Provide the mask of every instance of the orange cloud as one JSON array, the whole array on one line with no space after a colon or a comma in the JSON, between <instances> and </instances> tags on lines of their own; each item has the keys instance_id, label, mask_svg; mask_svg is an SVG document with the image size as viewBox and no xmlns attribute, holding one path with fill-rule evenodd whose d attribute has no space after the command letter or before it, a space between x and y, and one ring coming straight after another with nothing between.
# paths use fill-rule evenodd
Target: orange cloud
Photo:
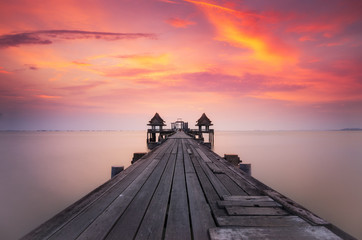
<instances>
[{"instance_id":1,"label":"orange cloud","mask_svg":"<svg viewBox=\"0 0 362 240\"><path fill-rule=\"evenodd\" d=\"M279 39L271 33L268 34L267 28L261 27L261 23L268 24L267 19L262 15L245 11L239 11L213 4L189 0L185 0L185 1L196 4L206 15L215 28L217 32L216 40L217 40L226 42L236 47L250 50L249 56L255 60L264 62L273 65L280 65L283 63L295 63L297 58L295 55L295 50L291 49L283 43L282 39Z\"/></svg>"},{"instance_id":2,"label":"orange cloud","mask_svg":"<svg viewBox=\"0 0 362 240\"><path fill-rule=\"evenodd\" d=\"M159 0L157 1L163 2L175 4L179 4L177 2L169 0Z\"/></svg>"},{"instance_id":3,"label":"orange cloud","mask_svg":"<svg viewBox=\"0 0 362 240\"><path fill-rule=\"evenodd\" d=\"M191 21L181 19L179 18L170 18L166 20L166 24L167 23L172 26L178 28L185 28L189 26L189 25L193 25L196 23Z\"/></svg>"},{"instance_id":4,"label":"orange cloud","mask_svg":"<svg viewBox=\"0 0 362 240\"><path fill-rule=\"evenodd\" d=\"M5 70L1 70L5 68L1 67L0 68L0 73L8 74L12 73L10 72Z\"/></svg>"},{"instance_id":5,"label":"orange cloud","mask_svg":"<svg viewBox=\"0 0 362 240\"><path fill-rule=\"evenodd\" d=\"M309 41L315 41L315 39L313 37L309 36L303 36L298 39L298 40L302 42Z\"/></svg>"},{"instance_id":6,"label":"orange cloud","mask_svg":"<svg viewBox=\"0 0 362 240\"><path fill-rule=\"evenodd\" d=\"M79 66L92 66L92 64L84 62L77 61L73 61L72 63Z\"/></svg>"},{"instance_id":7,"label":"orange cloud","mask_svg":"<svg viewBox=\"0 0 362 240\"><path fill-rule=\"evenodd\" d=\"M138 55L136 54L134 55L125 55L117 56L118 58L127 59L128 59L139 65L146 66L165 65L169 63L170 61L170 54L162 54L156 55L146 54L142 54Z\"/></svg>"},{"instance_id":8,"label":"orange cloud","mask_svg":"<svg viewBox=\"0 0 362 240\"><path fill-rule=\"evenodd\" d=\"M56 99L61 98L61 96L57 96L45 95L34 95L38 98L47 99Z\"/></svg>"}]
</instances>

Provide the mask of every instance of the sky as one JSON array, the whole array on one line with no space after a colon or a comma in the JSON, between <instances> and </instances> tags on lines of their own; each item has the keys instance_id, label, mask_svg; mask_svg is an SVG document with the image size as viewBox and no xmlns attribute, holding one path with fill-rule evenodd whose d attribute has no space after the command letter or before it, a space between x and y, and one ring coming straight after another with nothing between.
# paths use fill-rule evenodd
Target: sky
<instances>
[{"instance_id":1,"label":"sky","mask_svg":"<svg viewBox=\"0 0 362 240\"><path fill-rule=\"evenodd\" d=\"M335 129L362 126L362 2L358 0L233 0L86 0L33 0L0 0L0 130L142 130L157 111L168 125L179 118L189 122L191 127L204 112L213 122L214 128L220 130L302 130Z\"/></svg>"}]
</instances>

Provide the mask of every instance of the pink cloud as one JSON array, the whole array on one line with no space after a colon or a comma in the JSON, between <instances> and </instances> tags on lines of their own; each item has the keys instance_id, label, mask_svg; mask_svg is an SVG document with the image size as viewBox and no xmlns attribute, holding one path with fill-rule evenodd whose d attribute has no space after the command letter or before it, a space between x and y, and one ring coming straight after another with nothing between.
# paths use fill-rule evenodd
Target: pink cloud
<instances>
[{"instance_id":1,"label":"pink cloud","mask_svg":"<svg viewBox=\"0 0 362 240\"><path fill-rule=\"evenodd\" d=\"M69 92L76 93L83 93L88 90L96 88L100 86L106 85L109 83L102 81L95 81L97 82L87 83L89 84L79 85L67 86L59 88L59 89L64 90L71 91Z\"/></svg>"},{"instance_id":2,"label":"pink cloud","mask_svg":"<svg viewBox=\"0 0 362 240\"><path fill-rule=\"evenodd\" d=\"M129 39L146 38L155 39L157 35L146 33L128 33L106 32L87 31L81 30L40 30L38 31L34 31L18 33L2 35L0 35L0 47L5 47L17 46L26 44L30 44L45 45L54 43L51 39L75 40L76 39L100 39L112 41L116 40Z\"/></svg>"},{"instance_id":3,"label":"pink cloud","mask_svg":"<svg viewBox=\"0 0 362 240\"><path fill-rule=\"evenodd\" d=\"M40 95L34 95L38 98L45 99L57 99L62 97L60 96L46 95L42 94Z\"/></svg>"},{"instance_id":4,"label":"pink cloud","mask_svg":"<svg viewBox=\"0 0 362 240\"><path fill-rule=\"evenodd\" d=\"M178 18L173 18L175 17L171 18L170 18L166 20L166 24L167 23L172 26L178 28L185 28L189 26L189 25L193 25L196 23L191 21Z\"/></svg>"},{"instance_id":5,"label":"pink cloud","mask_svg":"<svg viewBox=\"0 0 362 240\"><path fill-rule=\"evenodd\" d=\"M168 0L159 0L157 1L168 3L174 4L178 4L179 3L174 1Z\"/></svg>"},{"instance_id":6,"label":"pink cloud","mask_svg":"<svg viewBox=\"0 0 362 240\"><path fill-rule=\"evenodd\" d=\"M299 38L299 41L303 42L308 41L315 41L315 38L314 38L310 36L303 36Z\"/></svg>"},{"instance_id":7,"label":"pink cloud","mask_svg":"<svg viewBox=\"0 0 362 240\"><path fill-rule=\"evenodd\" d=\"M294 92L305 88L308 86L301 84L293 84L286 81L283 82L281 78L272 77L265 75L245 74L242 76L229 75L220 73L208 72L196 72L173 76L173 78L181 80L177 84L168 86L169 88L178 90L179 91L192 91L200 92L198 91L211 92L231 92L242 95L252 93L275 92Z\"/></svg>"},{"instance_id":8,"label":"pink cloud","mask_svg":"<svg viewBox=\"0 0 362 240\"><path fill-rule=\"evenodd\" d=\"M5 68L1 67L0 68L0 73L6 74L10 74L11 72L4 70L3 69Z\"/></svg>"},{"instance_id":9,"label":"pink cloud","mask_svg":"<svg viewBox=\"0 0 362 240\"><path fill-rule=\"evenodd\" d=\"M104 76L111 77L136 77L153 73L158 72L160 71L156 69L132 68L112 68L114 69L104 71Z\"/></svg>"}]
</instances>

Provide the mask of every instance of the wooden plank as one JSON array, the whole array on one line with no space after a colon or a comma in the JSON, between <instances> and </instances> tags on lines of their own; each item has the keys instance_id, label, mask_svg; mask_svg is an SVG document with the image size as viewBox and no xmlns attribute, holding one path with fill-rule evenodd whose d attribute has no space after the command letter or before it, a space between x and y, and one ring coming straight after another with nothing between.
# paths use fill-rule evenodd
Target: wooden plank
<instances>
[{"instance_id":1,"label":"wooden plank","mask_svg":"<svg viewBox=\"0 0 362 240\"><path fill-rule=\"evenodd\" d=\"M195 173L195 170L192 163L190 158L190 154L184 154L184 161L185 173ZM187 152L191 152L190 148L187 148L187 143L185 140L182 140L183 151L185 151L187 149Z\"/></svg>"},{"instance_id":2,"label":"wooden plank","mask_svg":"<svg viewBox=\"0 0 362 240\"><path fill-rule=\"evenodd\" d=\"M222 196L223 200L236 201L244 201L261 202L269 202L267 201L273 202L274 200L268 196L252 196L236 195L232 195L230 196Z\"/></svg>"},{"instance_id":3,"label":"wooden plank","mask_svg":"<svg viewBox=\"0 0 362 240\"><path fill-rule=\"evenodd\" d=\"M143 171L139 175L115 200L97 217L79 237L79 239L103 239L107 235L109 231L126 209L151 174L161 160L154 159L148 167ZM165 153L162 158L167 158L169 154ZM171 140L169 144L174 144Z\"/></svg>"},{"instance_id":4,"label":"wooden plank","mask_svg":"<svg viewBox=\"0 0 362 240\"><path fill-rule=\"evenodd\" d=\"M296 226L305 225L309 224L299 217L295 216L220 216L216 218L219 226L231 226L254 227L274 227L291 226Z\"/></svg>"},{"instance_id":5,"label":"wooden plank","mask_svg":"<svg viewBox=\"0 0 362 240\"><path fill-rule=\"evenodd\" d=\"M168 162L164 173L161 178L160 182L151 201L150 205L149 205L136 236L135 239L139 240L148 239L161 239L163 232L165 223L166 215L170 192L171 190L172 178L174 174L174 170L176 158L176 154L172 154Z\"/></svg>"},{"instance_id":6,"label":"wooden plank","mask_svg":"<svg viewBox=\"0 0 362 240\"><path fill-rule=\"evenodd\" d=\"M262 192L253 185L246 181L238 174L234 171L238 171L238 169L237 168L215 153L211 151L210 151L205 147L201 147L200 145L200 149L206 152L206 155L211 159L213 163L221 169L227 175L239 186L248 194L251 195L260 195Z\"/></svg>"},{"instance_id":7,"label":"wooden plank","mask_svg":"<svg viewBox=\"0 0 362 240\"><path fill-rule=\"evenodd\" d=\"M318 225L330 225L330 223L316 215L297 203L286 197L254 178L245 174L241 170L237 169L225 160L212 151L208 151L208 156L213 155L218 160L214 163L219 166L223 165L229 169L224 172L230 177L239 185L241 183L245 185L245 187L241 186L248 194L253 195L258 195L262 193L271 197L281 204L284 208L292 213L297 215L307 220L313 224ZM239 180L242 179L242 181Z\"/></svg>"},{"instance_id":8,"label":"wooden plank","mask_svg":"<svg viewBox=\"0 0 362 240\"><path fill-rule=\"evenodd\" d=\"M293 201L285 197L277 192L273 190L265 190L266 195L267 194L273 198L282 205L283 205L285 209L309 221L313 224L318 225L327 225L330 223L322 219Z\"/></svg>"},{"instance_id":9,"label":"wooden plank","mask_svg":"<svg viewBox=\"0 0 362 240\"><path fill-rule=\"evenodd\" d=\"M177 150L177 140L172 147L172 149L168 149L165 154L157 166L153 171L147 180L140 189L137 194L124 212L114 225L110 231L107 235L106 239L119 239L121 235L121 238L125 240L134 238L136 234L142 220L153 195L160 181L162 175L164 171L169 159L174 155Z\"/></svg>"},{"instance_id":10,"label":"wooden plank","mask_svg":"<svg viewBox=\"0 0 362 240\"><path fill-rule=\"evenodd\" d=\"M190 144L190 148L192 149L195 154L193 156L199 163L211 183L220 197L226 195L230 195L230 194L223 184L220 181L212 172L209 167L208 168L204 160L201 160L201 158L197 151L195 148L196 143L197 142L193 141L193 145L191 140L188 141L192 144Z\"/></svg>"},{"instance_id":11,"label":"wooden plank","mask_svg":"<svg viewBox=\"0 0 362 240\"><path fill-rule=\"evenodd\" d=\"M194 173L196 172L202 188L203 190L208 203L211 209L213 214L216 216L223 216L227 214L225 210L221 209L217 206L217 201L221 199L220 198L206 175L201 167L199 163L196 159L194 155L188 156L190 155L184 155L185 169L186 173ZM184 147L185 148L190 149L190 143L187 141L183 141Z\"/></svg>"},{"instance_id":12,"label":"wooden plank","mask_svg":"<svg viewBox=\"0 0 362 240\"><path fill-rule=\"evenodd\" d=\"M183 150L181 141L179 141L174 177L173 178L172 188L170 201L166 228L165 235L165 239L191 239L191 231L190 227L189 214L187 194L186 187L184 166L183 159Z\"/></svg>"},{"instance_id":13,"label":"wooden plank","mask_svg":"<svg viewBox=\"0 0 362 240\"><path fill-rule=\"evenodd\" d=\"M188 195L189 200L190 214L192 229L193 239L204 240L209 239L208 232L209 228L215 227L215 223L209 206L207 203L201 187L196 174L194 173L186 173L186 179Z\"/></svg>"},{"instance_id":14,"label":"wooden plank","mask_svg":"<svg viewBox=\"0 0 362 240\"><path fill-rule=\"evenodd\" d=\"M225 207L226 211L227 211L228 215L246 215L255 216L259 215L272 216L276 216L289 215L288 212L287 212L280 208L276 207Z\"/></svg>"},{"instance_id":15,"label":"wooden plank","mask_svg":"<svg viewBox=\"0 0 362 240\"><path fill-rule=\"evenodd\" d=\"M210 207L204 195L208 196L211 200L213 196L219 198L209 182L209 189L205 189L205 187L200 185L199 179L196 173L196 170L189 155L185 153L184 158L186 184L189 203L189 207L193 239L209 239L208 233L208 229L214 226L216 226L214 221ZM188 141L183 140L183 149L187 149L190 146ZM202 172L202 168L198 170ZM205 195L203 193L203 189L205 191ZM205 175L204 174L204 178L207 179ZM194 157L193 155L190 156Z\"/></svg>"},{"instance_id":16,"label":"wooden plank","mask_svg":"<svg viewBox=\"0 0 362 240\"><path fill-rule=\"evenodd\" d=\"M107 207L88 227L80 236L79 239L102 239L104 238L120 216L121 216L135 196L139 190L139 189L147 179L157 165L160 160L154 160L149 166L131 185L112 202L112 204Z\"/></svg>"},{"instance_id":17,"label":"wooden plank","mask_svg":"<svg viewBox=\"0 0 362 240\"><path fill-rule=\"evenodd\" d=\"M168 138L171 139L191 139L191 137L184 132L183 131L179 131L177 132Z\"/></svg>"},{"instance_id":18,"label":"wooden plank","mask_svg":"<svg viewBox=\"0 0 362 240\"><path fill-rule=\"evenodd\" d=\"M188 147L187 152L190 156L192 153L192 152Z\"/></svg>"},{"instance_id":19,"label":"wooden plank","mask_svg":"<svg viewBox=\"0 0 362 240\"><path fill-rule=\"evenodd\" d=\"M157 149L157 155L152 155L155 157L145 161L141 160L130 166L131 167L135 166L135 170L132 171L125 175L122 174L127 171L128 168L115 178L123 178L117 184L106 192L91 205L86 208L80 213L72 219L62 226L62 228L57 231L50 236L50 239L73 239L77 237L81 232L85 230L91 222L95 219L129 186L144 170L150 167L150 165L155 159L157 157L164 154L164 150L169 146L170 142L163 147Z\"/></svg>"},{"instance_id":20,"label":"wooden plank","mask_svg":"<svg viewBox=\"0 0 362 240\"><path fill-rule=\"evenodd\" d=\"M244 200L237 201L233 201L225 200L223 201L218 201L217 203L219 207L230 207L232 206L237 207L235 206L244 207L279 207L282 206L278 203L274 201L253 201L249 200L243 201Z\"/></svg>"},{"instance_id":21,"label":"wooden plank","mask_svg":"<svg viewBox=\"0 0 362 240\"><path fill-rule=\"evenodd\" d=\"M247 193L240 188L240 186L239 186L225 174L216 174L217 177L222 183L230 193L230 194L235 195L242 195L247 196Z\"/></svg>"},{"instance_id":22,"label":"wooden plank","mask_svg":"<svg viewBox=\"0 0 362 240\"><path fill-rule=\"evenodd\" d=\"M225 172L222 170L216 165L212 162L208 162L206 163L209 168L210 168L212 172L216 174L221 174Z\"/></svg>"},{"instance_id":23,"label":"wooden plank","mask_svg":"<svg viewBox=\"0 0 362 240\"><path fill-rule=\"evenodd\" d=\"M212 161L208 158L204 152L203 153L199 147L195 147L195 149L203 161L211 163Z\"/></svg>"},{"instance_id":24,"label":"wooden plank","mask_svg":"<svg viewBox=\"0 0 362 240\"><path fill-rule=\"evenodd\" d=\"M290 240L320 240L324 239L333 240L343 240L337 236L327 229L323 227L310 226L296 227L285 227L263 228L258 227L256 228L215 228L209 229L210 236L211 240L226 240L233 239L254 240L267 239Z\"/></svg>"},{"instance_id":25,"label":"wooden plank","mask_svg":"<svg viewBox=\"0 0 362 240\"><path fill-rule=\"evenodd\" d=\"M187 157L185 154L185 166L186 164L186 160L192 162L194 168L201 185L204 192L207 200L212 211L215 216L219 216L226 215L226 211L224 209L220 209L217 204L217 201L221 200L220 199L220 198L212 184L200 165L199 161L198 161L194 155L191 156L191 160L188 155ZM190 146L188 142L187 144L189 146Z\"/></svg>"}]
</instances>

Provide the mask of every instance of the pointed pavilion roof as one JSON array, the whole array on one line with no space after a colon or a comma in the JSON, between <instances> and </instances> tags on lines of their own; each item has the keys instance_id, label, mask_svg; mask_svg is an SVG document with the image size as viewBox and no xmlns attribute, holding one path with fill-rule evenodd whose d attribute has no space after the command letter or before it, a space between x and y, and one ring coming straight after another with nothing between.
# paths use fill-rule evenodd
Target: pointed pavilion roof
<instances>
[{"instance_id":1,"label":"pointed pavilion roof","mask_svg":"<svg viewBox=\"0 0 362 240\"><path fill-rule=\"evenodd\" d=\"M149 122L150 123L146 125L153 126L166 126L166 124L164 124L165 122L160 116L157 112L156 112L154 116Z\"/></svg>"},{"instance_id":2,"label":"pointed pavilion roof","mask_svg":"<svg viewBox=\"0 0 362 240\"><path fill-rule=\"evenodd\" d=\"M205 113L203 113L201 117L197 120L197 122L196 126L211 126L214 124L212 124L210 119L207 117Z\"/></svg>"}]
</instances>

